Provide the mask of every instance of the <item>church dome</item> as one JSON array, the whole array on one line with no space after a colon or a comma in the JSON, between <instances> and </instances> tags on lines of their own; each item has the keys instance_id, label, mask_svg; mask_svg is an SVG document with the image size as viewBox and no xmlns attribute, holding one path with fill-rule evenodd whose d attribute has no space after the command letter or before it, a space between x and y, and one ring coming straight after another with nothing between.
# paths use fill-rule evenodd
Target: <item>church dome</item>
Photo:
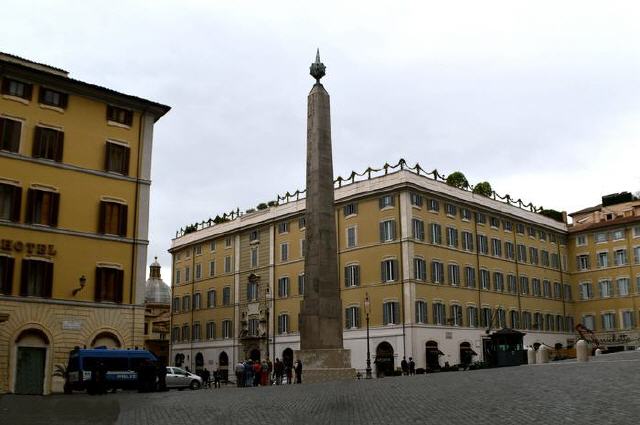
<instances>
[{"instance_id":1,"label":"church dome","mask_svg":"<svg viewBox=\"0 0 640 425\"><path fill-rule=\"evenodd\" d=\"M146 282L145 289L145 303L156 304L165 304L169 305L171 301L170 287L162 280L160 273L161 266L158 262L156 257L154 262L150 266L150 274L149 278Z\"/></svg>"}]
</instances>

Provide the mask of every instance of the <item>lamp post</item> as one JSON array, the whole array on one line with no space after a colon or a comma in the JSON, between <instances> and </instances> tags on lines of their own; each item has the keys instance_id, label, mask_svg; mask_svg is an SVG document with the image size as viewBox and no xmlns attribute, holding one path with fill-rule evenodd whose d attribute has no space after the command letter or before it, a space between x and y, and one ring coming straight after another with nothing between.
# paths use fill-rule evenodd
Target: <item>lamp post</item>
<instances>
[{"instance_id":1,"label":"lamp post","mask_svg":"<svg viewBox=\"0 0 640 425\"><path fill-rule=\"evenodd\" d=\"M369 325L370 303L369 297L367 292L365 295L365 299L364 303L366 316L367 348L366 372L366 379L372 379L372 373L370 355L370 348Z\"/></svg>"}]
</instances>

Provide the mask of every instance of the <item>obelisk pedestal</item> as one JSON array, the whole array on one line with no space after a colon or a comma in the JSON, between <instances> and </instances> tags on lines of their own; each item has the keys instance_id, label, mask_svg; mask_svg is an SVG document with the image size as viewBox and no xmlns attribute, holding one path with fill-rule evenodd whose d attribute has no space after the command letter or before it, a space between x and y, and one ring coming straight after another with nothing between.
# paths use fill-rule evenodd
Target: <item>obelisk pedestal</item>
<instances>
[{"instance_id":1,"label":"obelisk pedestal","mask_svg":"<svg viewBox=\"0 0 640 425\"><path fill-rule=\"evenodd\" d=\"M350 350L343 349L342 308L338 270L336 236L330 117L330 97L319 80L325 75L325 66L321 63L318 51L315 62L311 67L311 75L317 80L308 97L306 187L305 276L304 300L301 304L300 350L296 351L296 358L303 363L303 382L317 382L341 379L354 379L356 374L355 369L351 368L351 359Z\"/></svg>"}]
</instances>

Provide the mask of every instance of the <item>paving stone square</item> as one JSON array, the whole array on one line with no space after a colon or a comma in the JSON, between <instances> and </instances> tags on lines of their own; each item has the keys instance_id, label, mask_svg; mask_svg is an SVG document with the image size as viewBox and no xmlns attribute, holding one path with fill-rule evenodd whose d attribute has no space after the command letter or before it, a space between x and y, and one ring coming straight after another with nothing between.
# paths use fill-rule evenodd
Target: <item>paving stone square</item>
<instances>
[{"instance_id":1,"label":"paving stone square","mask_svg":"<svg viewBox=\"0 0 640 425\"><path fill-rule=\"evenodd\" d=\"M6 395L0 398L0 424L126 424L149 425L244 424L532 424L637 424L640 420L640 351L603 355L588 363L568 361L539 365L387 378L370 380L248 388L224 387L220 389L187 390L145 394L122 392L100 396L89 396L84 394L43 396L22 396Z\"/></svg>"}]
</instances>

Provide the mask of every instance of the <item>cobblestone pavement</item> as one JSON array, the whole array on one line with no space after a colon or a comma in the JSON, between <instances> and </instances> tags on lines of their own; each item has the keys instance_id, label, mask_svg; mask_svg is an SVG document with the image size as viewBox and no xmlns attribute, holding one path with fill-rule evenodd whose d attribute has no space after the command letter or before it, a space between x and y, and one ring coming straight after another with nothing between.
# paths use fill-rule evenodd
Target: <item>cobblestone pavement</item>
<instances>
[{"instance_id":1,"label":"cobblestone pavement","mask_svg":"<svg viewBox=\"0 0 640 425\"><path fill-rule=\"evenodd\" d=\"M383 379L239 389L231 386L217 390L180 391L146 394L127 392L97 396L77 394L71 396L57 395L48 397L7 395L0 398L0 424L92 424L188 425L203 424L348 424L570 424L574 423L621 424L637 424L640 420L640 351L604 355L586 364L567 361L540 365L388 378Z\"/></svg>"}]
</instances>

